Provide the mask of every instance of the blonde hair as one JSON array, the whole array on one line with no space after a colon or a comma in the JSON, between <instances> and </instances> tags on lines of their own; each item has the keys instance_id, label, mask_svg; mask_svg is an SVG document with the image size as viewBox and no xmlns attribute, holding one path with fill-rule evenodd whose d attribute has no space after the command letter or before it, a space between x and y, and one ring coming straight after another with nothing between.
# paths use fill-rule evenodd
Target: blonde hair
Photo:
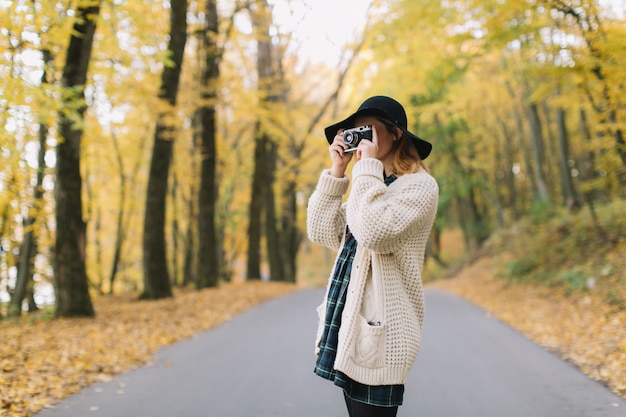
<instances>
[{"instance_id":1,"label":"blonde hair","mask_svg":"<svg viewBox=\"0 0 626 417\"><path fill-rule=\"evenodd\" d=\"M427 172L429 172L428 168L421 159L416 148L413 144L411 138L403 131L387 120L380 119L390 133L395 134L399 129L402 133L401 137L394 142L392 150L393 154L393 171L397 176L417 172L421 167Z\"/></svg>"}]
</instances>

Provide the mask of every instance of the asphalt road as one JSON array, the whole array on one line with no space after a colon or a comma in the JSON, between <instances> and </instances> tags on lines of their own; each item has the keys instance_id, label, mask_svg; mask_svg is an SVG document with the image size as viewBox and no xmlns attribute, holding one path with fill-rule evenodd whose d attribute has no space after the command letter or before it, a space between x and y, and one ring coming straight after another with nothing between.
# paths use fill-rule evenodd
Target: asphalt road
<instances>
[{"instance_id":1,"label":"asphalt road","mask_svg":"<svg viewBox=\"0 0 626 417\"><path fill-rule=\"evenodd\" d=\"M66 399L55 407L38 413L38 417L288 417L334 417L347 416L340 389L313 374L314 358L313 342L317 321L315 309L323 297L323 290L304 290L265 303L214 329L160 351L149 366L129 372L110 382L96 384ZM399 417L626 417L626 401L580 373L577 369L536 345L481 310L454 296L429 289L426 294L427 312L422 349L406 386L404 406L400 406Z\"/></svg>"}]
</instances>

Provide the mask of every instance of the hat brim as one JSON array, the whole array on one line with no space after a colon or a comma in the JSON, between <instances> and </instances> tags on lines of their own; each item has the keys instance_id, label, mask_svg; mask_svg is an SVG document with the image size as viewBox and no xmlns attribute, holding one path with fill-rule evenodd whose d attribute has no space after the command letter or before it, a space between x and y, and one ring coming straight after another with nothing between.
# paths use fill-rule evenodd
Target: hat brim
<instances>
[{"instance_id":1,"label":"hat brim","mask_svg":"<svg viewBox=\"0 0 626 417\"><path fill-rule=\"evenodd\" d=\"M388 113L381 109L363 109L354 113L345 119L339 122L329 126L324 129L326 138L329 144L332 144L335 136L340 129L346 129L355 127L355 120L357 116L368 115L377 117L391 121L393 120ZM401 129L411 140L413 144L416 148L421 159L423 160L427 158L431 152L432 148L432 144L428 141L424 140L395 123L393 124Z\"/></svg>"}]
</instances>

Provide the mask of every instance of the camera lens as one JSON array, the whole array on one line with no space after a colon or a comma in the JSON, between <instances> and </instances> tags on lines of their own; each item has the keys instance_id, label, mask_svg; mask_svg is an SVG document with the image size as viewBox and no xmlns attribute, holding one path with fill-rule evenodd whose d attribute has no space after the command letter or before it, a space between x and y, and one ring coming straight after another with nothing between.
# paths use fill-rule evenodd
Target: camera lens
<instances>
[{"instance_id":1,"label":"camera lens","mask_svg":"<svg viewBox=\"0 0 626 417\"><path fill-rule=\"evenodd\" d=\"M351 145L352 145L355 138L352 132L345 132L343 136L343 140L346 144Z\"/></svg>"}]
</instances>

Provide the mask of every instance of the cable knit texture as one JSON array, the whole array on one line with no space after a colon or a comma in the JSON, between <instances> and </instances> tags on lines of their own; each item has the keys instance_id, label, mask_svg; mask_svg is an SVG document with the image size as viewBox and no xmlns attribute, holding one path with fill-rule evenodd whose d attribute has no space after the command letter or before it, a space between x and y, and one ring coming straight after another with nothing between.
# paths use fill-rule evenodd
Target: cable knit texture
<instances>
[{"instance_id":1,"label":"cable knit texture","mask_svg":"<svg viewBox=\"0 0 626 417\"><path fill-rule=\"evenodd\" d=\"M324 171L320 178L316 189L309 199L307 214L307 229L310 240L335 250L340 250L347 224L358 243L342 317L335 368L356 381L369 385L385 385L404 384L420 348L424 310L424 299L421 276L426 245L436 214L438 199L438 187L434 178L421 168L417 173L400 176L388 188L384 183L382 163L378 159L368 158L357 162L352 169L352 189L345 204L342 199L350 184L348 177L337 178ZM325 312L325 300L318 312ZM317 345L323 329L319 327ZM319 324L323 327L323 315Z\"/></svg>"}]
</instances>

